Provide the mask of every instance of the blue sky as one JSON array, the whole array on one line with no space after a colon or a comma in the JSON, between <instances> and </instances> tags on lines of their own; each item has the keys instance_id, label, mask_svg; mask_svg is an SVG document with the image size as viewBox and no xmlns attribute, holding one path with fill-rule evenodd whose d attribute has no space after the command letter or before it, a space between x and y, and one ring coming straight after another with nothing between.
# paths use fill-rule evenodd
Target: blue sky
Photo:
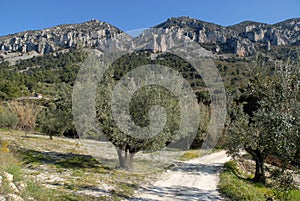
<instances>
[{"instance_id":1,"label":"blue sky","mask_svg":"<svg viewBox=\"0 0 300 201\"><path fill-rule=\"evenodd\" d=\"M1 0L0 5L0 36L27 30L33 30L45 28L61 24L72 23L80 23L92 19L97 19L108 22L125 31L153 26L164 21L170 17L183 16L187 16L223 25L231 25L246 20L251 20L269 23L273 23L284 20L289 18L300 17L300 0L286 0L282 1L276 0L253 0L249 1L235 0L208 0L204 1L200 0L131 0L81 0L11 0Z\"/></svg>"}]
</instances>

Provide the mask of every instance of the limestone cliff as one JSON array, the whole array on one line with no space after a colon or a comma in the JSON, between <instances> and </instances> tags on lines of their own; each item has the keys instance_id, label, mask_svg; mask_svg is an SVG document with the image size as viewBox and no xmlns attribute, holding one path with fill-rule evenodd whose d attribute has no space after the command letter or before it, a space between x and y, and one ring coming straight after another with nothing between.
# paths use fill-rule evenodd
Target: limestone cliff
<instances>
[{"instance_id":1,"label":"limestone cliff","mask_svg":"<svg viewBox=\"0 0 300 201\"><path fill-rule=\"evenodd\" d=\"M291 45L296 46L300 45L300 18L296 19L291 19L271 25L257 22L247 21L231 26L223 26L187 17L179 17L177 18L170 18L166 21L154 27L164 30L164 36L153 35L153 40L149 41L149 47L159 51L164 51L173 44L171 38L174 38L174 32L178 38L185 36L198 43L205 48L217 54L235 54L239 56L248 56L255 55L257 51L257 47L265 46L267 51L274 45L278 46ZM32 57L58 51L63 51L72 48L84 47L87 48L105 48L109 44L112 48L123 49L122 41L131 39L131 37L119 29L107 23L96 20L91 20L85 23L75 24L61 25L41 30L23 32L0 37L0 60L16 61L19 59L26 59ZM169 32L173 34L173 37L168 36Z\"/></svg>"}]
</instances>

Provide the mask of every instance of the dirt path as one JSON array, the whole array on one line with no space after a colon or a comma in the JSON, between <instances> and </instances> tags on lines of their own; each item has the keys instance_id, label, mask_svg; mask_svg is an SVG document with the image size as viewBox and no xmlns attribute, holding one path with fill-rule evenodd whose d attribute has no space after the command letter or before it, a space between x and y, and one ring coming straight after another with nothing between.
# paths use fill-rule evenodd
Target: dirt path
<instances>
[{"instance_id":1,"label":"dirt path","mask_svg":"<svg viewBox=\"0 0 300 201\"><path fill-rule=\"evenodd\" d=\"M221 196L217 189L218 179L219 181L218 175L221 170L224 163L230 159L226 154L225 151L220 151L206 156L190 160L190 161L179 163L171 170L162 175L161 179L157 181L152 185L145 186L140 190L136 194L135 198L129 199L132 201L153 201L157 200L170 201L178 200L182 201L199 200L203 201L210 200L216 201L217 200L224 200Z\"/></svg>"}]
</instances>

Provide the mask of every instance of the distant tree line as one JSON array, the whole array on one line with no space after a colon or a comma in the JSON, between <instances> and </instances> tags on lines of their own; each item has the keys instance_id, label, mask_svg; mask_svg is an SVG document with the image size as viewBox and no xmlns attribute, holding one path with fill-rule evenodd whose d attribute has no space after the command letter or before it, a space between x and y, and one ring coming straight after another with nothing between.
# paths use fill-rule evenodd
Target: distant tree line
<instances>
[{"instance_id":1,"label":"distant tree line","mask_svg":"<svg viewBox=\"0 0 300 201\"><path fill-rule=\"evenodd\" d=\"M0 100L11 100L18 97L31 95L34 92L43 93L44 95L55 96L55 91L53 86L56 84L66 83L72 86L74 83L77 73L79 69L79 64L85 59L85 55L82 51L76 50L71 50L66 53L62 53L50 54L38 57L34 57L30 59L18 61L17 65L9 66L7 62L1 63L0 70Z\"/></svg>"}]
</instances>

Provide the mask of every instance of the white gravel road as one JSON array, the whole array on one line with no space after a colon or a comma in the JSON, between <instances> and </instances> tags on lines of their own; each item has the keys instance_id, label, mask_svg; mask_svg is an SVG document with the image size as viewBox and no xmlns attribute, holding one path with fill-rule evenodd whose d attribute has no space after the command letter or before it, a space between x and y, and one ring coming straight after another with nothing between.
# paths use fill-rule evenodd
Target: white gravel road
<instances>
[{"instance_id":1,"label":"white gravel road","mask_svg":"<svg viewBox=\"0 0 300 201\"><path fill-rule=\"evenodd\" d=\"M226 155L225 151L220 151L198 158L190 160L185 162L177 163L174 168L164 173L159 180L150 185L145 186L138 191L136 193L134 198L130 199L132 201L177 201L175 200L186 201L198 200L202 201L213 200L213 201L224 200L218 191L217 186L219 179L218 175L222 169L223 164L231 158Z\"/></svg>"}]
</instances>

